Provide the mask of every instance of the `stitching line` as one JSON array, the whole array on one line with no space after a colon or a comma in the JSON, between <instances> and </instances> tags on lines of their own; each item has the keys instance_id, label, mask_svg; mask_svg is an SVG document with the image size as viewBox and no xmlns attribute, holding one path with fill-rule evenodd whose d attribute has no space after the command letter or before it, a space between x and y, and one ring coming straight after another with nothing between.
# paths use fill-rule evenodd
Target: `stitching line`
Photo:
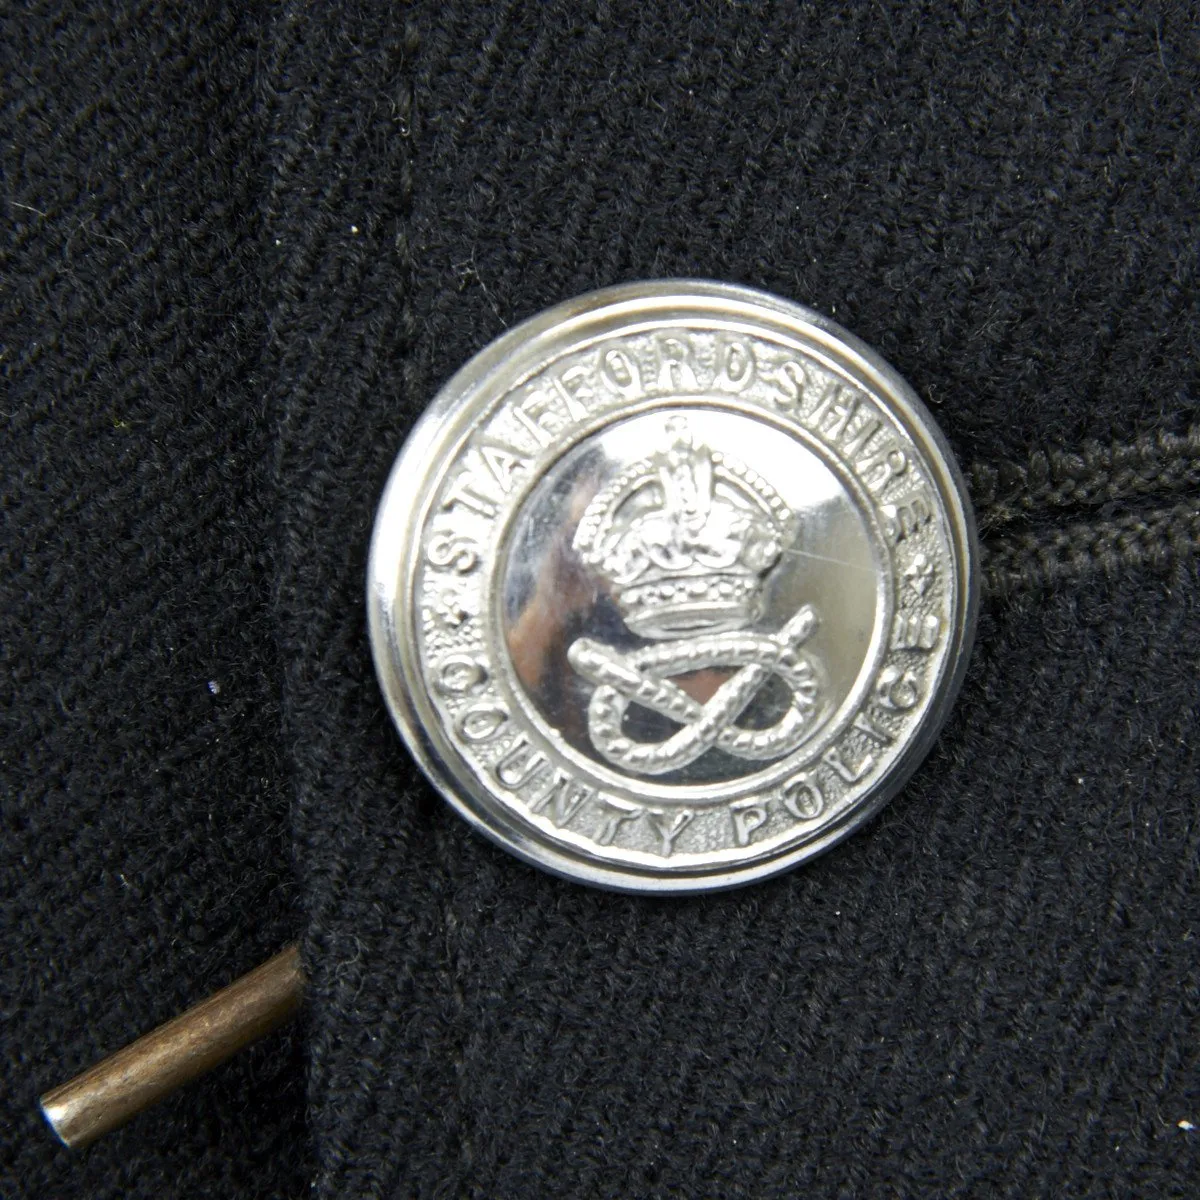
<instances>
[{"instance_id":1,"label":"stitching line","mask_svg":"<svg viewBox=\"0 0 1200 1200\"><path fill-rule=\"evenodd\" d=\"M1195 557L1200 549L1200 501L1196 500L1112 519L1075 523L1063 528L1025 532L993 538L983 545L982 569L984 592L997 599L1033 589L1044 588L1094 575L1108 575L1139 568L1162 573Z\"/></svg>"},{"instance_id":2,"label":"stitching line","mask_svg":"<svg viewBox=\"0 0 1200 1200\"><path fill-rule=\"evenodd\" d=\"M1090 507L1152 494L1164 497L1200 489L1200 425L1193 425L1183 436L1163 432L1127 443L1087 442L1079 453L1057 448L1033 453L1026 462L975 463L966 471L967 480L974 502L982 535L1046 508Z\"/></svg>"}]
</instances>

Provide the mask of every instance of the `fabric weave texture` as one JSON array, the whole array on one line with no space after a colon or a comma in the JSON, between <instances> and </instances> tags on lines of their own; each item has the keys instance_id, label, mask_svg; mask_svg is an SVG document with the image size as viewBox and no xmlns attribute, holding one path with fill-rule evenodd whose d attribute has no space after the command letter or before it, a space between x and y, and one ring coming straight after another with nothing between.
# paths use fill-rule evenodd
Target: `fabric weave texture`
<instances>
[{"instance_id":1,"label":"fabric weave texture","mask_svg":"<svg viewBox=\"0 0 1200 1200\"><path fill-rule=\"evenodd\" d=\"M1200 704L1200 305L1200 31L1192 5L856 3L348 3L12 6L3 12L4 402L0 623L0 915L4 1064L0 1077L0 1195L16 1197L492 1197L1194 1196L1200 1179ZM866 829L804 870L736 893L664 901L594 892L535 872L476 837L433 795L390 726L370 668L362 592L373 507L403 437L444 378L510 324L591 287L656 276L749 283L827 312L886 356L926 399L964 468L978 509L986 591L976 653L951 723L908 788ZM298 938L312 983L300 1021L81 1155L57 1147L36 1111L37 1094Z\"/></svg>"}]
</instances>

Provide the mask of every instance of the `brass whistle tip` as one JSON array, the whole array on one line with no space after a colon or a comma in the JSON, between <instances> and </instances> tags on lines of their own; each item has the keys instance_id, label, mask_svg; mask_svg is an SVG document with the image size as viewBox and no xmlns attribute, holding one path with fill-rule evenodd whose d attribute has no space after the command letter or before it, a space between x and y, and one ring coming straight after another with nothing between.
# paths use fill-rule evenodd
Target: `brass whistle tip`
<instances>
[{"instance_id":1,"label":"brass whistle tip","mask_svg":"<svg viewBox=\"0 0 1200 1200\"><path fill-rule=\"evenodd\" d=\"M77 1150L117 1127L184 1084L198 1077L289 1018L301 1002L304 980L298 947L292 944L272 958L203 1001L40 1097L40 1108L47 1122L65 1146Z\"/></svg>"},{"instance_id":2,"label":"brass whistle tip","mask_svg":"<svg viewBox=\"0 0 1200 1200\"><path fill-rule=\"evenodd\" d=\"M43 1116L61 1143L68 1148L74 1148L74 1144L65 1136L64 1130L69 1131L69 1122L64 1123L66 1113L63 1105L53 1102L53 1092L48 1092L39 1099L39 1106Z\"/></svg>"}]
</instances>

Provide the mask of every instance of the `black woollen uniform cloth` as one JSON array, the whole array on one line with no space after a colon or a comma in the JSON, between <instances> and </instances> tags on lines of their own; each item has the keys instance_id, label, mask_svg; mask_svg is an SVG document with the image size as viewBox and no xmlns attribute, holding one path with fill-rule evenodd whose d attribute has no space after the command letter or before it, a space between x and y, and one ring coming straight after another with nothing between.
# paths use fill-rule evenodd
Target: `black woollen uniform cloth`
<instances>
[{"instance_id":1,"label":"black woollen uniform cloth","mask_svg":"<svg viewBox=\"0 0 1200 1200\"><path fill-rule=\"evenodd\" d=\"M6 1196L1191 1196L1200 1180L1197 669L1200 664L1197 218L1200 40L1189 4L414 4L402 10L355 0L344 5L15 5L4 12L3 601L0 605L3 1045L0 1193ZM967 472L981 521L986 592L976 652L956 713L918 776L871 826L806 869L737 893L666 901L598 893L539 874L477 838L432 794L391 730L369 666L362 595L370 519L392 457L439 382L504 328L554 302L614 281L675 276L742 281L815 306L875 345L925 396ZM299 932L311 983L301 1021L81 1155L57 1147L36 1113L36 1094L255 964Z\"/></svg>"}]
</instances>

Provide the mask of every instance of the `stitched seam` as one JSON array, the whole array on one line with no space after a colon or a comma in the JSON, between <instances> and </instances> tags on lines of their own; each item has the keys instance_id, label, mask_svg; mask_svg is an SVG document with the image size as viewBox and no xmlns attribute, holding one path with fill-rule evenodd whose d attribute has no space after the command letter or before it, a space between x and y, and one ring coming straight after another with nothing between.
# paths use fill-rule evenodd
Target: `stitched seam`
<instances>
[{"instance_id":1,"label":"stitched seam","mask_svg":"<svg viewBox=\"0 0 1200 1200\"><path fill-rule=\"evenodd\" d=\"M1039 510L1049 508L1089 507L1150 495L1165 497L1200 489L1200 425L1194 425L1182 436L1163 432L1127 443L1087 442L1078 453L1058 448L1035 452L1024 462L975 463L965 472L982 534L987 534Z\"/></svg>"},{"instance_id":2,"label":"stitched seam","mask_svg":"<svg viewBox=\"0 0 1200 1200\"><path fill-rule=\"evenodd\" d=\"M1135 568L1165 572L1195 557L1200 549L1200 499L1110 519L1076 523L1061 528L1023 532L989 539L982 548L982 573L985 592L1000 599L1024 591L1045 588L1096 575L1112 575Z\"/></svg>"},{"instance_id":3,"label":"stitched seam","mask_svg":"<svg viewBox=\"0 0 1200 1200\"><path fill-rule=\"evenodd\" d=\"M377 928L364 929L362 940L337 919L363 847L351 837L333 854L315 848L330 830L314 813L334 794L362 829L373 819L379 795L399 795L409 781L376 762L380 774L368 789L343 754L346 729L360 733L377 713L360 626L345 615L359 610L372 498L391 460L404 410L394 397L411 395L415 322L411 285L413 258L408 233L414 189L412 157L414 22L397 23L386 9L361 3L331 10L296 5L280 13L271 73L275 113L269 170L268 266L272 305L266 354L275 385L270 397L279 423L275 457L279 509L274 603L284 664L283 725L294 782L293 843L306 865L303 892L309 920L302 947L311 964L312 994L329 1010L358 1003L364 987L362 942L379 936ZM378 1060L365 1055L355 1093L334 1097L326 1090L349 1052L318 1016L309 1029L310 1103L324 1118L314 1125L318 1195L333 1189L332 1180L358 1177L350 1191L392 1194L402 1158L354 1164L348 1154L345 1130L371 1123L379 1101ZM405 1011L403 1001L374 1025L379 1039L395 1039ZM341 86L368 103L323 105L331 88ZM342 169L342 160L375 162L376 170L369 178ZM393 979L395 995L403 999L414 986L412 974ZM354 27L362 44L338 35L343 27ZM340 512L345 526L330 524L329 511Z\"/></svg>"}]
</instances>

